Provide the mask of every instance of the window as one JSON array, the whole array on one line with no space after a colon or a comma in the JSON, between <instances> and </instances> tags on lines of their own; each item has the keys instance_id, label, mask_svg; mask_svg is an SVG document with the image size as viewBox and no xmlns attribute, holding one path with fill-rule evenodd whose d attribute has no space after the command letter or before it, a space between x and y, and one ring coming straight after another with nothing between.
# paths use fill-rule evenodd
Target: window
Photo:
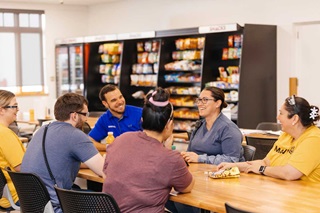
<instances>
[{"instance_id":1,"label":"window","mask_svg":"<svg viewBox=\"0 0 320 213\"><path fill-rule=\"evenodd\" d=\"M28 10L20 10L0 9L0 89L3 89L11 91L18 95L28 95L43 94L47 93L47 87L45 84L44 79L45 75L44 70L43 44L44 40L43 34L44 26L44 11Z\"/></svg>"}]
</instances>

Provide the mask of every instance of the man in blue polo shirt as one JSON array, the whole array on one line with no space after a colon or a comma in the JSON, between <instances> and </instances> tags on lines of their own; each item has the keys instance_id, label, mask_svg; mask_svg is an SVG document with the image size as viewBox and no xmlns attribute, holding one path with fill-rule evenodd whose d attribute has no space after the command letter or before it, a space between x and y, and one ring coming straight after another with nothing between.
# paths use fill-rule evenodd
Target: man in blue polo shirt
<instances>
[{"instance_id":1,"label":"man in blue polo shirt","mask_svg":"<svg viewBox=\"0 0 320 213\"><path fill-rule=\"evenodd\" d=\"M114 138L126 132L133 131L138 131L142 130L141 125L142 108L129 105L126 105L126 102L121 92L116 85L109 84L100 89L99 97L103 105L108 109L98 120L94 127L89 133L89 135L94 143L97 149L101 151L106 151L106 146L100 143L108 134L108 132L113 132Z\"/></svg>"}]
</instances>

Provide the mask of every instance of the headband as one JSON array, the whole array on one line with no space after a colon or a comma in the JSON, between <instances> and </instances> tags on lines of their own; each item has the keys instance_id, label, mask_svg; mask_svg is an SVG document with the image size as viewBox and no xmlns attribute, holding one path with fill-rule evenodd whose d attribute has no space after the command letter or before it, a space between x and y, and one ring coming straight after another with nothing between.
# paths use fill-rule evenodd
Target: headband
<instances>
[{"instance_id":1,"label":"headband","mask_svg":"<svg viewBox=\"0 0 320 213\"><path fill-rule=\"evenodd\" d=\"M153 98L153 97L157 92L158 91L154 91L149 99L149 103L150 102L154 105L160 107L164 107L169 104L169 101L168 100L164 102L155 101Z\"/></svg>"}]
</instances>

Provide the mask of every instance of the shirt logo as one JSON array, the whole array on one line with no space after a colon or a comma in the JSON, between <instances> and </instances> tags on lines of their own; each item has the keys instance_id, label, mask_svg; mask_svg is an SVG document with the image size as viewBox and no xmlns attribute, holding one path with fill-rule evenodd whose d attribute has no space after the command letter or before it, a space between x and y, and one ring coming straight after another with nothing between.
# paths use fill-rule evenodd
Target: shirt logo
<instances>
[{"instance_id":1,"label":"shirt logo","mask_svg":"<svg viewBox=\"0 0 320 213\"><path fill-rule=\"evenodd\" d=\"M115 128L117 127L113 125L109 125L111 126L108 126L108 128Z\"/></svg>"},{"instance_id":2,"label":"shirt logo","mask_svg":"<svg viewBox=\"0 0 320 213\"><path fill-rule=\"evenodd\" d=\"M291 154L294 152L295 146L294 146L289 149L283 149L277 146L275 146L274 151L280 154L285 154L287 151L290 155Z\"/></svg>"}]
</instances>

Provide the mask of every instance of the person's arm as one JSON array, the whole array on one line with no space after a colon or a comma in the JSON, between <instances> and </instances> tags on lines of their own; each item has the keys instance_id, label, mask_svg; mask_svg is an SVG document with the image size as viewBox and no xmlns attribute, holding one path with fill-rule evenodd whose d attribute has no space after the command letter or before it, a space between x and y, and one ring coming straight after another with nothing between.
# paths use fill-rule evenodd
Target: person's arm
<instances>
[{"instance_id":1,"label":"person's arm","mask_svg":"<svg viewBox=\"0 0 320 213\"><path fill-rule=\"evenodd\" d=\"M227 169L235 166L239 168L240 172L247 172L249 171L249 167L253 165L257 165L260 169L260 166L266 166L270 165L269 162L269 160L265 158L266 159L261 160L257 160L244 162L237 162L233 163L225 162L220 163L217 167L217 170L223 169Z\"/></svg>"},{"instance_id":2,"label":"person's arm","mask_svg":"<svg viewBox=\"0 0 320 213\"><path fill-rule=\"evenodd\" d=\"M263 173L264 175L269 176L275 178L286 180L296 180L300 179L303 175L303 173L299 171L299 170L288 164L284 166L269 166L265 167L265 169ZM257 174L260 174L259 170L261 166L259 165L254 165L249 168L247 172L253 172Z\"/></svg>"},{"instance_id":3,"label":"person's arm","mask_svg":"<svg viewBox=\"0 0 320 213\"><path fill-rule=\"evenodd\" d=\"M189 183L189 187L188 185L185 189L178 191L181 193L186 193L191 192L191 191L193 188L195 181L195 180L192 176L192 180L190 184Z\"/></svg>"},{"instance_id":4,"label":"person's arm","mask_svg":"<svg viewBox=\"0 0 320 213\"><path fill-rule=\"evenodd\" d=\"M17 165L15 168L14 166L14 170L17 172L20 172L21 166L21 164Z\"/></svg>"},{"instance_id":5,"label":"person's arm","mask_svg":"<svg viewBox=\"0 0 320 213\"><path fill-rule=\"evenodd\" d=\"M100 176L103 176L103 168L104 160L103 155L102 157L100 153L98 153L83 163L86 165L87 167Z\"/></svg>"},{"instance_id":6,"label":"person's arm","mask_svg":"<svg viewBox=\"0 0 320 213\"><path fill-rule=\"evenodd\" d=\"M95 141L92 137L88 136L93 143L95 147L96 147L98 151L104 151L105 153L106 149L106 144L98 143L100 142Z\"/></svg>"}]
</instances>

